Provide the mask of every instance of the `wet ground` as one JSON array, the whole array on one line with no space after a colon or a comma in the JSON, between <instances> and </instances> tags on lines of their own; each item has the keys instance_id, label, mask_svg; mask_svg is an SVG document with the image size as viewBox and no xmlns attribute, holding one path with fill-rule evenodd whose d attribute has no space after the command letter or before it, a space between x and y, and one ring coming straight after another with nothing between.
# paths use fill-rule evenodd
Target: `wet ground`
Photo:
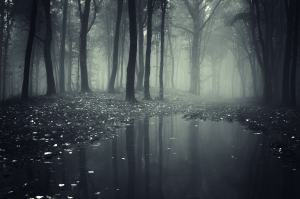
<instances>
[{"instance_id":1,"label":"wet ground","mask_svg":"<svg viewBox=\"0 0 300 199\"><path fill-rule=\"evenodd\" d=\"M300 180L299 171L287 163L281 161L281 155L276 156L270 147L271 141L262 133L243 130L246 128L236 122L192 120L188 121L182 118L183 114L171 116L138 119L120 123L110 139L103 141L96 141L85 147L80 147L66 144L65 149L56 156L51 156L51 152L45 152L48 158L38 159L32 164L26 165L16 172L0 180L3 198L80 198L85 199L108 198L112 199L127 198L146 199L150 198L181 199L193 198L210 199L253 199L300 198ZM276 147L277 152L280 153L280 147Z\"/></svg>"}]
</instances>

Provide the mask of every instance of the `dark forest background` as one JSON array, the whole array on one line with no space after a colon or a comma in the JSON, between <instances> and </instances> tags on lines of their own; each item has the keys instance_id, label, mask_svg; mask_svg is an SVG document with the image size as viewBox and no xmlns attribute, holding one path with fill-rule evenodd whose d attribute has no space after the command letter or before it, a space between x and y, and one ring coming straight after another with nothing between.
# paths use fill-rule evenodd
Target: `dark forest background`
<instances>
[{"instance_id":1,"label":"dark forest background","mask_svg":"<svg viewBox=\"0 0 300 199\"><path fill-rule=\"evenodd\" d=\"M38 95L52 95L58 93L107 91L111 93L121 92L125 89L126 95L125 100L136 101L135 92L142 91L145 99L154 99L149 88L160 87L158 98L163 100L163 88L170 88L188 91L196 95L219 98L255 97L268 104L275 104L294 107L299 103L299 34L300 1L295 0L147 0L5 0L0 0L0 97L1 101L16 97L24 99Z\"/></svg>"}]
</instances>

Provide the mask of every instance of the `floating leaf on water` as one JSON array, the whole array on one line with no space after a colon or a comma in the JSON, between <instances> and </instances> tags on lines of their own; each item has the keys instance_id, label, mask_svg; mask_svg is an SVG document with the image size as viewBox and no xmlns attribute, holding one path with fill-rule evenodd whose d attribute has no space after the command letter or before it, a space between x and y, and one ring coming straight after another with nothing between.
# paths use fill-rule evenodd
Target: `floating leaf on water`
<instances>
[{"instance_id":1,"label":"floating leaf on water","mask_svg":"<svg viewBox=\"0 0 300 199\"><path fill-rule=\"evenodd\" d=\"M63 184L59 184L59 187L63 187L65 185Z\"/></svg>"},{"instance_id":2,"label":"floating leaf on water","mask_svg":"<svg viewBox=\"0 0 300 199\"><path fill-rule=\"evenodd\" d=\"M94 171L88 171L88 173L94 173Z\"/></svg>"},{"instance_id":3,"label":"floating leaf on water","mask_svg":"<svg viewBox=\"0 0 300 199\"><path fill-rule=\"evenodd\" d=\"M95 195L99 195L100 193L101 192L96 192Z\"/></svg>"}]
</instances>

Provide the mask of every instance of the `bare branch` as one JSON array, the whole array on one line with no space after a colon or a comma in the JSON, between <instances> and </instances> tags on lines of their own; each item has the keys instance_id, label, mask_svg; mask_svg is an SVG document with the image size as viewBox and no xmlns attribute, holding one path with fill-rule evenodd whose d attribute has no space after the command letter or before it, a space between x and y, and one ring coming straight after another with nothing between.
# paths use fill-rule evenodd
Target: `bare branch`
<instances>
[{"instance_id":1,"label":"bare branch","mask_svg":"<svg viewBox=\"0 0 300 199\"><path fill-rule=\"evenodd\" d=\"M102 2L104 0L101 0L96 6L96 4L95 0L93 0L94 4L94 14L93 19L89 27L88 26L87 34L89 32L92 26L93 25L96 18L97 11L98 7Z\"/></svg>"},{"instance_id":2,"label":"bare branch","mask_svg":"<svg viewBox=\"0 0 300 199\"><path fill-rule=\"evenodd\" d=\"M200 31L204 28L206 24L211 18L213 16L216 9L220 4L222 1L223 0L220 0L214 8L211 14L207 20L205 21L200 29Z\"/></svg>"},{"instance_id":3,"label":"bare branch","mask_svg":"<svg viewBox=\"0 0 300 199\"><path fill-rule=\"evenodd\" d=\"M192 34L194 34L194 32L183 27L178 26L174 24L168 19L167 19L171 25L177 28L182 29Z\"/></svg>"}]
</instances>

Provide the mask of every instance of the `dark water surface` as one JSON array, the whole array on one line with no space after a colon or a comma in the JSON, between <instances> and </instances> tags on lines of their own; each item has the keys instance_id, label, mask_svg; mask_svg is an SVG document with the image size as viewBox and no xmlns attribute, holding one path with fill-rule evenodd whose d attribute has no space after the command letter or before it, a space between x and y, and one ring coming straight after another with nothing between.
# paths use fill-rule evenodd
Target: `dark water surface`
<instances>
[{"instance_id":1,"label":"dark water surface","mask_svg":"<svg viewBox=\"0 0 300 199\"><path fill-rule=\"evenodd\" d=\"M117 199L121 198L152 199L243 199L279 199L300 198L299 172L285 165L277 158L272 155L272 151L268 147L268 142L263 135L244 130L244 128L236 123L201 121L186 121L177 115L177 116L151 118L138 120L130 124L123 123L115 133L115 139L94 143L86 148L81 150L69 148L59 155L45 161L43 160L15 175L6 178L7 191L15 190L5 197L10 198L72 198L93 199L102 198Z\"/></svg>"}]
</instances>

